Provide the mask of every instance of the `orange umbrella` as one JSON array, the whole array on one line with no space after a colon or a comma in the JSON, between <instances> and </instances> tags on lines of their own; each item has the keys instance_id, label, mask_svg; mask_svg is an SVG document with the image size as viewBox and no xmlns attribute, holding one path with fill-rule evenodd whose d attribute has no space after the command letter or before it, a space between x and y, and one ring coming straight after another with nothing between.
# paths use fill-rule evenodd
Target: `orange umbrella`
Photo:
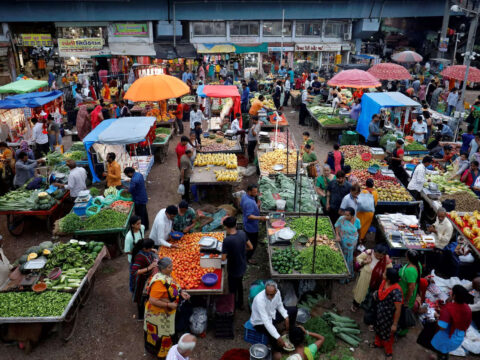
<instances>
[{"instance_id":1,"label":"orange umbrella","mask_svg":"<svg viewBox=\"0 0 480 360\"><path fill-rule=\"evenodd\" d=\"M189 93L190 89L184 82L177 78L169 75L154 75L141 78L133 83L125 94L124 98L135 102L146 101L158 101L172 98L176 98Z\"/></svg>"}]
</instances>

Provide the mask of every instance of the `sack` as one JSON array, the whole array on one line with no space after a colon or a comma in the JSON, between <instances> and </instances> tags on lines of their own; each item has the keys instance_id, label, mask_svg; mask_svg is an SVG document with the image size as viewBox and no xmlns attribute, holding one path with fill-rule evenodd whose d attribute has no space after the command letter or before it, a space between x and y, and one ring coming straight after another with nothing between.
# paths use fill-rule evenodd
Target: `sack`
<instances>
[{"instance_id":1,"label":"sack","mask_svg":"<svg viewBox=\"0 0 480 360\"><path fill-rule=\"evenodd\" d=\"M416 319L411 308L402 305L402 309L399 321L399 325L400 329L405 329L416 326Z\"/></svg>"},{"instance_id":2,"label":"sack","mask_svg":"<svg viewBox=\"0 0 480 360\"><path fill-rule=\"evenodd\" d=\"M370 193L361 192L358 197L357 204L357 212L374 212L375 210L374 198L372 194Z\"/></svg>"},{"instance_id":3,"label":"sack","mask_svg":"<svg viewBox=\"0 0 480 360\"><path fill-rule=\"evenodd\" d=\"M0 248L0 288L8 281L11 267L10 263L8 259L4 253L2 248Z\"/></svg>"},{"instance_id":4,"label":"sack","mask_svg":"<svg viewBox=\"0 0 480 360\"><path fill-rule=\"evenodd\" d=\"M184 184L179 184L177 191L178 194L183 195L185 194L185 188Z\"/></svg>"}]
</instances>

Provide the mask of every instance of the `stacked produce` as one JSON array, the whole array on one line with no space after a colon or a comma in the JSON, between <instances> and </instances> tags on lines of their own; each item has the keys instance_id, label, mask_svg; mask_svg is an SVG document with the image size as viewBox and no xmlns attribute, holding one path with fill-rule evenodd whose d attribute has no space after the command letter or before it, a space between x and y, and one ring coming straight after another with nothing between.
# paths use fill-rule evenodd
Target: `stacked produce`
<instances>
[{"instance_id":1,"label":"stacked produce","mask_svg":"<svg viewBox=\"0 0 480 360\"><path fill-rule=\"evenodd\" d=\"M324 115L318 115L316 118L318 122L324 126L328 126L343 125L345 124L345 121L342 119L336 116Z\"/></svg>"},{"instance_id":2,"label":"stacked produce","mask_svg":"<svg viewBox=\"0 0 480 360\"><path fill-rule=\"evenodd\" d=\"M234 182L238 181L239 175L237 170L216 170L214 171L216 178L217 181L224 181L228 182L230 181Z\"/></svg>"},{"instance_id":3,"label":"stacked produce","mask_svg":"<svg viewBox=\"0 0 480 360\"><path fill-rule=\"evenodd\" d=\"M272 98L271 95L264 95L264 98L263 103L265 107L270 109L274 109L276 108L275 106ZM254 98L251 98L250 100L250 104L254 104L252 103L262 94L260 93L255 93Z\"/></svg>"},{"instance_id":4,"label":"stacked produce","mask_svg":"<svg viewBox=\"0 0 480 360\"><path fill-rule=\"evenodd\" d=\"M480 213L477 209L472 213L464 213L463 212L461 216L457 211L453 211L448 214L450 218L470 241L476 248L480 250Z\"/></svg>"},{"instance_id":5,"label":"stacked produce","mask_svg":"<svg viewBox=\"0 0 480 360\"><path fill-rule=\"evenodd\" d=\"M476 198L472 197L472 193L464 191L460 191L462 192L458 192L451 194L443 194L438 201L442 202L445 200L455 200L455 210L462 212L472 212L480 208L480 201Z\"/></svg>"},{"instance_id":6,"label":"stacked produce","mask_svg":"<svg viewBox=\"0 0 480 360\"><path fill-rule=\"evenodd\" d=\"M47 210L49 209L56 204L56 199L48 194L48 193L43 191L38 193L37 198L35 202L34 210Z\"/></svg>"},{"instance_id":7,"label":"stacked produce","mask_svg":"<svg viewBox=\"0 0 480 360\"><path fill-rule=\"evenodd\" d=\"M364 189L366 188L366 180L370 178L374 180L375 188L378 193L378 202L403 202L414 201L411 195L408 191L396 178L388 176L382 175L380 171L375 174L371 174L365 170L354 170L351 174L357 178L360 186Z\"/></svg>"},{"instance_id":8,"label":"stacked produce","mask_svg":"<svg viewBox=\"0 0 480 360\"><path fill-rule=\"evenodd\" d=\"M39 294L32 292L4 292L0 293L0 317L4 318L13 317L57 317L62 315L66 307L74 294L52 291L47 291Z\"/></svg>"},{"instance_id":9,"label":"stacked produce","mask_svg":"<svg viewBox=\"0 0 480 360\"><path fill-rule=\"evenodd\" d=\"M200 151L203 152L208 152L227 151L232 149L238 144L238 140L233 140L227 139L222 136L218 136L213 134L213 138L206 138L202 139L202 143Z\"/></svg>"},{"instance_id":10,"label":"stacked produce","mask_svg":"<svg viewBox=\"0 0 480 360\"><path fill-rule=\"evenodd\" d=\"M358 347L362 339L358 336L361 333L358 324L352 319L348 317L338 315L332 312L325 312L322 317L332 328L333 333L339 338L345 342L349 345L354 347Z\"/></svg>"},{"instance_id":11,"label":"stacked produce","mask_svg":"<svg viewBox=\"0 0 480 360\"><path fill-rule=\"evenodd\" d=\"M193 104L196 102L195 97L196 96L190 95L185 95L181 97L181 103L184 104ZM168 101L168 105L176 105L176 99L169 99Z\"/></svg>"},{"instance_id":12,"label":"stacked produce","mask_svg":"<svg viewBox=\"0 0 480 360\"><path fill-rule=\"evenodd\" d=\"M459 180L449 180L450 176L450 173L443 175L435 175L427 174L426 176L427 180L434 183L438 185L439 191L447 195L451 195L456 193L463 192L469 194L471 197L471 201L477 198L471 189L464 183ZM427 182L424 186L428 186Z\"/></svg>"},{"instance_id":13,"label":"stacked produce","mask_svg":"<svg viewBox=\"0 0 480 360\"><path fill-rule=\"evenodd\" d=\"M281 274L292 274L293 270L301 271L302 265L298 259L300 252L292 247L288 247L284 249L277 249L273 250L272 255L272 268Z\"/></svg>"},{"instance_id":14,"label":"stacked produce","mask_svg":"<svg viewBox=\"0 0 480 360\"><path fill-rule=\"evenodd\" d=\"M340 147L340 151L342 152L345 159L355 158L358 154L360 156L365 153L370 153L370 148L369 146L359 145L344 145Z\"/></svg>"},{"instance_id":15,"label":"stacked produce","mask_svg":"<svg viewBox=\"0 0 480 360\"><path fill-rule=\"evenodd\" d=\"M131 201L129 201L117 200L110 205L109 208L117 212L123 213L125 214L129 214L130 211L133 204Z\"/></svg>"},{"instance_id":16,"label":"stacked produce","mask_svg":"<svg viewBox=\"0 0 480 360\"><path fill-rule=\"evenodd\" d=\"M69 152L65 152L64 155L65 160L70 159L77 161L79 161L87 158L87 154L85 150L78 150L74 151L70 150Z\"/></svg>"},{"instance_id":17,"label":"stacked produce","mask_svg":"<svg viewBox=\"0 0 480 360\"><path fill-rule=\"evenodd\" d=\"M61 163L64 161L64 156L62 153L58 152L49 152L46 156L46 165L52 167Z\"/></svg>"},{"instance_id":18,"label":"stacked produce","mask_svg":"<svg viewBox=\"0 0 480 360\"><path fill-rule=\"evenodd\" d=\"M318 351L321 353L327 353L335 349L336 345L335 337L330 326L328 325L326 321L322 319L319 315L318 317L313 317L308 320L304 325L304 327L307 331L319 334L325 338L324 342L321 347ZM314 343L316 340L310 336L307 336L306 341L309 344Z\"/></svg>"},{"instance_id":19,"label":"stacked produce","mask_svg":"<svg viewBox=\"0 0 480 360\"><path fill-rule=\"evenodd\" d=\"M367 169L373 165L380 166L380 162L374 159L367 161L362 160L361 156L360 155L356 155L356 156L350 158L346 158L345 161L345 165L350 165L352 169L352 170Z\"/></svg>"},{"instance_id":20,"label":"stacked produce","mask_svg":"<svg viewBox=\"0 0 480 360\"><path fill-rule=\"evenodd\" d=\"M296 232L294 239L301 235L306 235L309 239L314 237L315 227L315 217L301 216L303 217L296 217L288 218L287 221L289 227ZM328 239L334 239L335 237L331 222L329 218L320 216L318 218L317 231L317 235L324 235L328 237Z\"/></svg>"},{"instance_id":21,"label":"stacked produce","mask_svg":"<svg viewBox=\"0 0 480 360\"><path fill-rule=\"evenodd\" d=\"M276 140L277 144L281 144L285 145L286 148L287 144L287 133L285 132L278 132L276 133L276 135L275 132L269 134L271 144L275 143ZM290 133L289 132L288 145L289 149L294 150L296 149L295 144Z\"/></svg>"},{"instance_id":22,"label":"stacked produce","mask_svg":"<svg viewBox=\"0 0 480 360\"><path fill-rule=\"evenodd\" d=\"M124 228L129 215L130 210L126 212L126 205L132 202L117 201L117 204L112 208L103 208L95 214L92 215L84 219L72 212L57 221L55 225L55 233L62 234L72 234L78 231L84 231L114 229Z\"/></svg>"},{"instance_id":23,"label":"stacked produce","mask_svg":"<svg viewBox=\"0 0 480 360\"><path fill-rule=\"evenodd\" d=\"M308 107L312 115L317 118L318 117L322 115L330 115L334 114L334 115L338 114L338 109L335 109L335 110L330 106L325 106L313 105L315 106L310 106Z\"/></svg>"},{"instance_id":24,"label":"stacked produce","mask_svg":"<svg viewBox=\"0 0 480 360\"><path fill-rule=\"evenodd\" d=\"M27 190L25 186L15 190L12 190L0 197L0 211L14 211L43 210L47 210L53 207L57 202L60 199L64 196L66 190L58 189L50 195L44 191L45 185L42 185L42 188L37 190Z\"/></svg>"},{"instance_id":25,"label":"stacked produce","mask_svg":"<svg viewBox=\"0 0 480 360\"><path fill-rule=\"evenodd\" d=\"M159 122L166 122L174 120L176 117L174 111L164 112L158 108L154 108L154 109L149 110L146 115L147 116L151 116L156 117L156 121Z\"/></svg>"},{"instance_id":26,"label":"stacked produce","mask_svg":"<svg viewBox=\"0 0 480 360\"><path fill-rule=\"evenodd\" d=\"M201 154L201 153L196 156L194 163L194 166L198 166L200 167L210 165L220 166L224 166L228 169L236 169L238 165L237 162L237 158L235 154L224 154L226 153L212 154L209 153L205 154Z\"/></svg>"},{"instance_id":27,"label":"stacked produce","mask_svg":"<svg viewBox=\"0 0 480 360\"><path fill-rule=\"evenodd\" d=\"M406 151L425 151L427 150L425 146L422 144L416 141L413 141L413 142L405 144L404 149Z\"/></svg>"},{"instance_id":28,"label":"stacked produce","mask_svg":"<svg viewBox=\"0 0 480 360\"><path fill-rule=\"evenodd\" d=\"M316 245L315 260L315 265L313 273L318 274L343 274L348 273L344 260L343 255L339 250L332 250L329 246L325 245ZM313 257L315 248L312 246L300 251L299 259L302 264L301 273L312 273Z\"/></svg>"},{"instance_id":29,"label":"stacked produce","mask_svg":"<svg viewBox=\"0 0 480 360\"><path fill-rule=\"evenodd\" d=\"M197 287L201 284L201 277L207 273L215 271L214 269L208 268L202 268L200 265L200 259L201 255L198 243L203 236L210 236L222 241L224 237L223 233L217 232L215 233L194 233L186 234L176 243L179 247L178 249L174 248L161 247L158 252L159 257L170 257L173 261L173 270L172 275L178 282L181 288L188 289L193 289Z\"/></svg>"},{"instance_id":30,"label":"stacked produce","mask_svg":"<svg viewBox=\"0 0 480 360\"><path fill-rule=\"evenodd\" d=\"M169 137L171 133L171 129L162 127L160 127L155 129L155 137L154 144L157 143L158 143L162 144L166 142Z\"/></svg>"},{"instance_id":31,"label":"stacked produce","mask_svg":"<svg viewBox=\"0 0 480 360\"><path fill-rule=\"evenodd\" d=\"M45 266L42 271L46 275L55 268L57 267L61 268L62 273L72 269L82 268L86 270L90 269L93 265L96 258L104 245L102 242L93 242L95 241L85 242L72 239L67 243L59 243L53 248Z\"/></svg>"},{"instance_id":32,"label":"stacked produce","mask_svg":"<svg viewBox=\"0 0 480 360\"><path fill-rule=\"evenodd\" d=\"M272 174L276 172L287 173L287 150L281 149L276 149L276 150L264 153L259 158L259 163L260 171L268 174ZM296 169L297 155L294 151L290 150L288 158L288 174L296 174ZM283 165L283 169L279 170L280 171L273 170L274 165Z\"/></svg>"},{"instance_id":33,"label":"stacked produce","mask_svg":"<svg viewBox=\"0 0 480 360\"><path fill-rule=\"evenodd\" d=\"M19 265L21 266L20 270L23 270L22 264L23 265L28 261L32 260L38 257L39 256L47 256L51 254L53 250L54 246L54 244L50 241L45 241L36 246L33 246L27 249L23 255L16 261L14 265Z\"/></svg>"}]
</instances>

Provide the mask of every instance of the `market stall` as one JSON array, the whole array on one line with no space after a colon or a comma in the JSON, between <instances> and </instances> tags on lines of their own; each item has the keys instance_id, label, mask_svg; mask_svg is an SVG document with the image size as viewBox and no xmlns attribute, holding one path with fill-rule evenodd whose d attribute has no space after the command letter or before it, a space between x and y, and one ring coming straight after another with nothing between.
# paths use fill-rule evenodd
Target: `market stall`
<instances>
[{"instance_id":1,"label":"market stall","mask_svg":"<svg viewBox=\"0 0 480 360\"><path fill-rule=\"evenodd\" d=\"M158 157L159 163L163 163L167 157L169 144L172 138L172 129L161 127L157 127L155 130L155 138L150 147L153 149L154 156Z\"/></svg>"},{"instance_id":2,"label":"market stall","mask_svg":"<svg viewBox=\"0 0 480 360\"><path fill-rule=\"evenodd\" d=\"M125 146L129 144L137 144L145 141L150 146L155 135L154 125L155 121L155 117L125 117L127 118L109 119L103 121L84 138L83 142L89 155L88 160L94 182L100 181L96 173L92 156L92 147L98 160L106 161L106 156L109 152L113 152L117 155L116 160L123 169L129 166L140 172L146 179L153 165L154 160L154 156L137 156L126 151ZM122 181L129 182L129 179L122 173ZM153 137L149 136L153 131Z\"/></svg>"},{"instance_id":3,"label":"market stall","mask_svg":"<svg viewBox=\"0 0 480 360\"><path fill-rule=\"evenodd\" d=\"M9 281L0 290L0 324L7 329L11 325L15 325L15 334L30 333L28 341L22 336L17 340L24 342L26 352L30 352L35 343L40 339L41 331L31 331L31 330L53 325L59 328L62 339L66 341L70 340L74 333L76 322L80 308L86 304L94 286L95 274L103 258L109 255L102 242L80 242L76 240L69 240L71 242L54 244L49 241L44 242L27 250L23 256L18 259Z\"/></svg>"},{"instance_id":4,"label":"market stall","mask_svg":"<svg viewBox=\"0 0 480 360\"><path fill-rule=\"evenodd\" d=\"M223 135L211 133L207 136L207 132L202 139L202 143L200 149L196 152L203 153L242 153L242 147L240 143L240 136L227 136Z\"/></svg>"},{"instance_id":5,"label":"market stall","mask_svg":"<svg viewBox=\"0 0 480 360\"><path fill-rule=\"evenodd\" d=\"M266 132L260 132L259 137L259 143L257 151L257 154L259 154L275 150L276 149L289 149L293 151L297 151L297 145L288 128L287 128L285 132L278 131Z\"/></svg>"},{"instance_id":6,"label":"market stall","mask_svg":"<svg viewBox=\"0 0 480 360\"><path fill-rule=\"evenodd\" d=\"M222 99L227 98L231 98L233 102L233 114L241 113L241 97L239 91L237 87L233 85L205 85L202 91L207 97L212 98L218 98ZM240 128L242 128L242 118L240 118Z\"/></svg>"},{"instance_id":7,"label":"market stall","mask_svg":"<svg viewBox=\"0 0 480 360\"><path fill-rule=\"evenodd\" d=\"M258 155L258 166L260 170L260 174L263 176L273 176L278 173L282 173L288 176L296 176L297 172L297 165L299 161L299 151L283 149L275 149L275 150L262 153ZM300 167L298 171L301 171Z\"/></svg>"},{"instance_id":8,"label":"market stall","mask_svg":"<svg viewBox=\"0 0 480 360\"><path fill-rule=\"evenodd\" d=\"M351 119L348 111L338 109L334 109L330 106L310 105L306 107L309 115L315 120L319 127L319 133L321 138L328 140L333 138L337 138L340 133L345 130L353 130L356 126L356 122Z\"/></svg>"},{"instance_id":9,"label":"market stall","mask_svg":"<svg viewBox=\"0 0 480 360\"><path fill-rule=\"evenodd\" d=\"M22 94L32 92L41 88L48 86L48 82L43 80L23 79L1 86L0 87L0 94L10 94L8 93Z\"/></svg>"},{"instance_id":10,"label":"market stall","mask_svg":"<svg viewBox=\"0 0 480 360\"><path fill-rule=\"evenodd\" d=\"M197 153L194 163L193 171L190 180L191 184L208 186L206 185L232 185L240 183L240 177L237 169L238 165L236 155L231 153Z\"/></svg>"},{"instance_id":11,"label":"market stall","mask_svg":"<svg viewBox=\"0 0 480 360\"><path fill-rule=\"evenodd\" d=\"M474 251L476 255L480 257L480 214L478 210L471 212L462 212L452 211L447 213L447 217L451 222L454 228L457 232L468 240L467 242Z\"/></svg>"}]
</instances>

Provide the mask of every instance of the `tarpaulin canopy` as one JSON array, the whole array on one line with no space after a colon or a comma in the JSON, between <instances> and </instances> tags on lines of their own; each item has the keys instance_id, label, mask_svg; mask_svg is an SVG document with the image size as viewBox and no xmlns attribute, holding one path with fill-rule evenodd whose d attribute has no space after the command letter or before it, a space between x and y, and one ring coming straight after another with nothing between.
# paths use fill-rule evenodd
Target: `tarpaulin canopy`
<instances>
[{"instance_id":1,"label":"tarpaulin canopy","mask_svg":"<svg viewBox=\"0 0 480 360\"><path fill-rule=\"evenodd\" d=\"M5 85L0 87L0 93L26 93L34 91L40 88L48 86L48 82L40 80L27 79L25 80L19 80Z\"/></svg>"},{"instance_id":2,"label":"tarpaulin canopy","mask_svg":"<svg viewBox=\"0 0 480 360\"><path fill-rule=\"evenodd\" d=\"M25 107L32 108L39 107L44 105L52 101L61 96L62 96L63 92L59 90L56 90L48 92L35 92L10 96L0 101L0 109L4 109L25 108Z\"/></svg>"},{"instance_id":3,"label":"tarpaulin canopy","mask_svg":"<svg viewBox=\"0 0 480 360\"><path fill-rule=\"evenodd\" d=\"M234 45L236 50L234 51L238 54L249 53L267 53L268 51L268 43L260 43L262 44L246 45L238 45L236 44Z\"/></svg>"},{"instance_id":4,"label":"tarpaulin canopy","mask_svg":"<svg viewBox=\"0 0 480 360\"><path fill-rule=\"evenodd\" d=\"M96 143L112 145L123 145L139 143L139 142L144 141L150 129L155 124L156 118L154 117L127 117L123 118L104 120L88 134L83 140L84 145L88 154L91 147ZM93 177L94 183L101 180L96 176L91 156L88 156L88 161Z\"/></svg>"},{"instance_id":5,"label":"tarpaulin canopy","mask_svg":"<svg viewBox=\"0 0 480 360\"><path fill-rule=\"evenodd\" d=\"M203 88L203 92L206 96L218 98L229 98L229 97L233 99L233 108L234 114L241 113L241 97L237 86L231 85L205 85ZM240 125L242 128L242 119L240 119Z\"/></svg>"},{"instance_id":6,"label":"tarpaulin canopy","mask_svg":"<svg viewBox=\"0 0 480 360\"><path fill-rule=\"evenodd\" d=\"M420 104L399 92L379 92L375 93L364 93L361 99L361 103L362 109L357 124L357 132L367 138L369 133L368 128L373 115L380 112L380 108L399 107L415 107L420 106Z\"/></svg>"}]
</instances>

